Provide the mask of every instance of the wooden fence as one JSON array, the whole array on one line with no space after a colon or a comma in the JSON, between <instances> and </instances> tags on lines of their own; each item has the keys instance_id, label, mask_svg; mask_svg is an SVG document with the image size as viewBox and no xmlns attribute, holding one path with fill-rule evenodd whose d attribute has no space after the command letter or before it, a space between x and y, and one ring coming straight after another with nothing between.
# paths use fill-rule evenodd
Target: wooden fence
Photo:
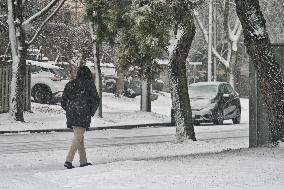
<instances>
[{"instance_id":1,"label":"wooden fence","mask_svg":"<svg viewBox=\"0 0 284 189\"><path fill-rule=\"evenodd\" d=\"M3 60L0 60L0 113L5 113L9 111L9 103L11 87L12 71L12 62ZM24 82L25 84L24 89L25 87L24 98L24 110L26 111L30 111L31 109L31 70L29 65L28 65L26 70L26 76Z\"/></svg>"}]
</instances>

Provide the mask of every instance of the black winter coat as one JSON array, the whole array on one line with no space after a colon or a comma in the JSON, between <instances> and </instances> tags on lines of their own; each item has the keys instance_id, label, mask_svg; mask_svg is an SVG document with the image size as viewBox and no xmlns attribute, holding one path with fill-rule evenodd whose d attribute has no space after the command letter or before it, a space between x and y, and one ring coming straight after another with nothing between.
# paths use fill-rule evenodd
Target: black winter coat
<instances>
[{"instance_id":1,"label":"black winter coat","mask_svg":"<svg viewBox=\"0 0 284 189\"><path fill-rule=\"evenodd\" d=\"M95 113L99 105L100 99L96 89L96 87L93 81L85 78L81 78L77 76L77 78L67 83L64 90L61 103L62 108L66 111L67 125L68 128L72 128L72 126L76 126L81 127L88 129L90 126L91 118Z\"/></svg>"}]
</instances>

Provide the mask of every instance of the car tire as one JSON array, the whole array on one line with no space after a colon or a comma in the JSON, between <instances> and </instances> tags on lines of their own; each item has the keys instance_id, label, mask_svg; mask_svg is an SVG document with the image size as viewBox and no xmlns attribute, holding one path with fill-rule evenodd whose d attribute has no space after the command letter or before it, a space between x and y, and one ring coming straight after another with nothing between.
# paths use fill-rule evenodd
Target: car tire
<instances>
[{"instance_id":1,"label":"car tire","mask_svg":"<svg viewBox=\"0 0 284 189\"><path fill-rule=\"evenodd\" d=\"M241 119L241 110L242 109L238 108L236 113L236 117L232 119L234 125L235 124L239 124Z\"/></svg>"},{"instance_id":2,"label":"car tire","mask_svg":"<svg viewBox=\"0 0 284 189\"><path fill-rule=\"evenodd\" d=\"M35 86L32 90L33 97L36 103L37 102L42 104L46 104L50 102L51 102L52 98L52 93L50 89L46 86Z\"/></svg>"},{"instance_id":3,"label":"car tire","mask_svg":"<svg viewBox=\"0 0 284 189\"><path fill-rule=\"evenodd\" d=\"M222 125L224 120L224 118L223 111L219 109L220 110L217 110L214 117L213 122L215 125Z\"/></svg>"}]
</instances>

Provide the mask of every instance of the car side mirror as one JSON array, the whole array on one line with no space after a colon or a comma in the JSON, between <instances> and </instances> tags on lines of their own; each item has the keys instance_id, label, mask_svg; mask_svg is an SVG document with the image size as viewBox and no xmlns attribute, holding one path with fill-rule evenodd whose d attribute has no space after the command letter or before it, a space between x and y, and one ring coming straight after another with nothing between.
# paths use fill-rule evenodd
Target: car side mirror
<instances>
[{"instance_id":1,"label":"car side mirror","mask_svg":"<svg viewBox=\"0 0 284 189\"><path fill-rule=\"evenodd\" d=\"M223 97L227 98L230 97L230 94L223 94Z\"/></svg>"}]
</instances>

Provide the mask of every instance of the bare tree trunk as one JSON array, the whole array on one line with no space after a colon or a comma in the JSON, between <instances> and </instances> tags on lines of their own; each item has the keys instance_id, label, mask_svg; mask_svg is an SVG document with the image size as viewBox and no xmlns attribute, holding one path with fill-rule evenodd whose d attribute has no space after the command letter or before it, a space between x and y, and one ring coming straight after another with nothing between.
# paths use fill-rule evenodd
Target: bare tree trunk
<instances>
[{"instance_id":1,"label":"bare tree trunk","mask_svg":"<svg viewBox=\"0 0 284 189\"><path fill-rule=\"evenodd\" d=\"M152 82L151 78L152 78L151 68L149 66L153 60L151 58L147 58L148 65L147 63L146 66L146 78L143 79L141 89L141 98L140 107L140 111L149 112L151 112L151 86Z\"/></svg>"},{"instance_id":2,"label":"bare tree trunk","mask_svg":"<svg viewBox=\"0 0 284 189\"><path fill-rule=\"evenodd\" d=\"M123 93L124 89L124 83L123 74L119 68L117 71L118 80L117 78L117 80L115 94L116 97L121 97Z\"/></svg>"},{"instance_id":3,"label":"bare tree trunk","mask_svg":"<svg viewBox=\"0 0 284 189\"><path fill-rule=\"evenodd\" d=\"M186 61L191 45L193 39L195 34L195 28L193 19L184 30L180 39L177 44L170 61L169 74L170 72L170 86L172 97L172 107L174 116L174 120L176 124L176 135L178 140L182 141L188 138L195 141L196 139L193 124L191 107L188 92L187 78L186 69Z\"/></svg>"},{"instance_id":4,"label":"bare tree trunk","mask_svg":"<svg viewBox=\"0 0 284 189\"><path fill-rule=\"evenodd\" d=\"M244 29L244 40L248 53L258 75L260 86L260 90L264 98L267 108L268 108L269 126L271 134L271 138L272 142L276 142L279 140L283 140L284 134L284 91L282 79L282 72L279 63L277 63L272 50L268 34L266 30L265 20L260 8L258 0L250 1L236 0L236 8L238 16Z\"/></svg>"},{"instance_id":5,"label":"bare tree trunk","mask_svg":"<svg viewBox=\"0 0 284 189\"><path fill-rule=\"evenodd\" d=\"M233 30L235 31L231 31L230 26L229 16L230 10L230 0L225 0L224 3L224 23L223 23L225 34L226 32L226 37L228 46L228 50L231 55L228 57L230 57L229 62L229 68L227 69L228 77L227 81L231 84L231 85L235 90L235 75L236 67L237 55L238 51L237 50L237 46L234 47L234 45L237 45L238 38L240 38L236 36L239 36L241 31L238 31L238 28L234 28ZM237 37L237 40L235 41L232 40L233 36Z\"/></svg>"},{"instance_id":6,"label":"bare tree trunk","mask_svg":"<svg viewBox=\"0 0 284 189\"><path fill-rule=\"evenodd\" d=\"M84 44L86 45L82 48L81 53L82 55L80 59L79 66L82 66L86 64L86 60L89 56L89 54L90 54L92 50L91 49L92 47L87 43Z\"/></svg>"},{"instance_id":7,"label":"bare tree trunk","mask_svg":"<svg viewBox=\"0 0 284 189\"><path fill-rule=\"evenodd\" d=\"M70 79L75 79L76 77L77 68L76 70L70 61L68 62L69 66L70 74Z\"/></svg>"},{"instance_id":8,"label":"bare tree trunk","mask_svg":"<svg viewBox=\"0 0 284 189\"><path fill-rule=\"evenodd\" d=\"M8 14L9 36L11 44L13 62L12 73L11 89L10 98L10 115L18 121L24 121L23 113L24 111L24 79L26 71L26 64L27 46L25 42L25 32L23 26L20 24L23 23L22 6L21 1L16 1L8 0Z\"/></svg>"},{"instance_id":9,"label":"bare tree trunk","mask_svg":"<svg viewBox=\"0 0 284 189\"><path fill-rule=\"evenodd\" d=\"M144 112L151 112L151 83L149 79L145 80L143 80L142 83L142 87L141 91L142 89L141 97L140 110Z\"/></svg>"},{"instance_id":10,"label":"bare tree trunk","mask_svg":"<svg viewBox=\"0 0 284 189\"><path fill-rule=\"evenodd\" d=\"M98 109L98 115L101 119L103 117L102 112L102 76L100 64L100 47L97 42L96 47L96 60L95 65L96 75L98 76L96 80L96 84L98 87L97 86L99 97L100 95L100 101Z\"/></svg>"},{"instance_id":11,"label":"bare tree trunk","mask_svg":"<svg viewBox=\"0 0 284 189\"><path fill-rule=\"evenodd\" d=\"M102 77L100 65L100 49L99 45L97 41L97 37L95 33L96 31L97 30L93 27L95 26L93 22L91 21L89 21L90 33L91 33L92 41L94 62L95 72L96 72L95 77L96 77L95 82L98 92L98 93L100 97L100 104L98 110L98 116L102 118Z\"/></svg>"},{"instance_id":12,"label":"bare tree trunk","mask_svg":"<svg viewBox=\"0 0 284 189\"><path fill-rule=\"evenodd\" d=\"M229 74L229 78L228 80L232 87L235 89L235 73L236 69L234 68L236 68L237 52L238 51L233 51L232 49L230 60L230 65Z\"/></svg>"}]
</instances>

